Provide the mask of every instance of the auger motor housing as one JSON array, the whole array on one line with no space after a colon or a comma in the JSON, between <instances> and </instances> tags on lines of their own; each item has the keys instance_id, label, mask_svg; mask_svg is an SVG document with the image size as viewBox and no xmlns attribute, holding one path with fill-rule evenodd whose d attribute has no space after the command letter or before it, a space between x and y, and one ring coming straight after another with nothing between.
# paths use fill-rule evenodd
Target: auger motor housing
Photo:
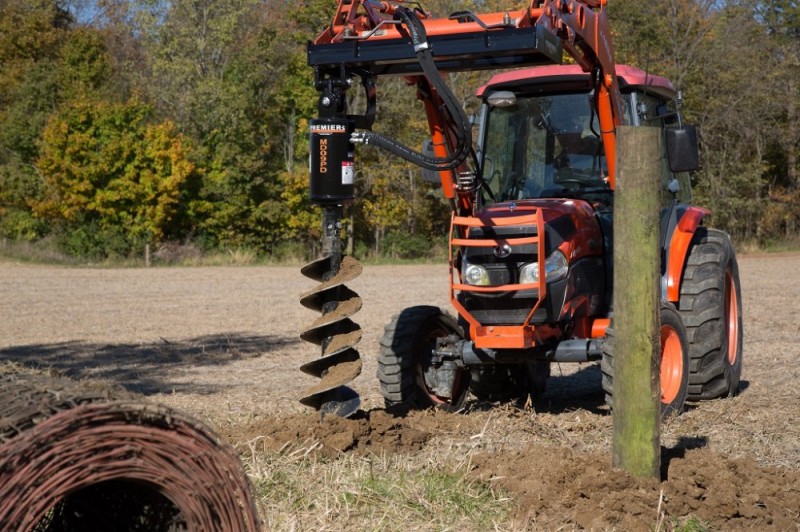
<instances>
[{"instance_id":1,"label":"auger motor housing","mask_svg":"<svg viewBox=\"0 0 800 532\"><path fill-rule=\"evenodd\" d=\"M355 128L354 121L344 118L319 118L310 120L310 201L322 205L342 204L351 201L354 197L354 146L350 139L351 135Z\"/></svg>"}]
</instances>

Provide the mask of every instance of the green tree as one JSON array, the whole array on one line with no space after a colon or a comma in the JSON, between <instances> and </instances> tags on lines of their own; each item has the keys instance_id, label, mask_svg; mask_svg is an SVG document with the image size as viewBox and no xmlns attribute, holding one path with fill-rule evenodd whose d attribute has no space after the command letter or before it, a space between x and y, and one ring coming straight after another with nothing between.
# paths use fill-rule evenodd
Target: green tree
<instances>
[{"instance_id":1,"label":"green tree","mask_svg":"<svg viewBox=\"0 0 800 532\"><path fill-rule=\"evenodd\" d=\"M800 226L800 2L793 0L767 0L754 3L756 17L764 27L770 45L768 49L771 63L764 80L766 96L775 106L775 114L772 126L773 140L767 155L768 171L769 204L763 213L764 219L760 228L762 237L776 236L795 237Z\"/></svg>"},{"instance_id":2,"label":"green tree","mask_svg":"<svg viewBox=\"0 0 800 532\"><path fill-rule=\"evenodd\" d=\"M278 139L283 132L270 129L283 118L270 107L270 76L275 71L268 61L271 45L277 38L277 33L266 28L258 0L177 0L169 3L149 2L150 10L139 11L138 19L145 42L146 57L152 74L148 89L160 115L174 119L180 130L192 138L196 146L195 160L202 174L202 181L189 207L200 236L208 245L236 246L241 245L270 247L281 238L283 209L280 204L280 184L276 175L281 167L282 146Z\"/></svg>"},{"instance_id":3,"label":"green tree","mask_svg":"<svg viewBox=\"0 0 800 532\"><path fill-rule=\"evenodd\" d=\"M42 0L26 2L0 2L0 124L4 126L0 130L0 236L18 239L35 239L46 229L31 216L28 201L39 196L41 180L33 163L37 155L37 139L47 118L58 103L57 57L59 48L66 35L65 29L70 21L68 14L51 1Z\"/></svg>"},{"instance_id":4,"label":"green tree","mask_svg":"<svg viewBox=\"0 0 800 532\"><path fill-rule=\"evenodd\" d=\"M788 186L800 192L800 102L800 38L800 3L796 0L768 0L756 3L755 10L758 18L762 20L773 46L771 51L775 58L775 66L781 74L772 84L772 91L780 106L780 117L779 122L783 130L779 140Z\"/></svg>"},{"instance_id":5,"label":"green tree","mask_svg":"<svg viewBox=\"0 0 800 532\"><path fill-rule=\"evenodd\" d=\"M39 141L46 122L65 100L83 94L97 94L111 74L110 64L103 37L95 29L75 27L73 20L61 2L39 0L19 3L3 2L0 6L0 120L3 124L0 134L0 234L7 237L33 239L46 233L48 227L31 216L30 206L42 197L42 175L36 164L39 154Z\"/></svg>"},{"instance_id":6,"label":"green tree","mask_svg":"<svg viewBox=\"0 0 800 532\"><path fill-rule=\"evenodd\" d=\"M794 138L788 122L780 118L788 116L797 96L790 96L789 82L798 69L787 69L775 36L780 31L769 31L766 5L771 3L704 0L671 0L643 5L629 0L618 0L609 6L619 62L629 62L671 79L682 92L686 102L682 112L687 120L699 126L703 167L695 176L697 201L711 208L715 225L730 232L738 239L766 239L774 230L775 213L764 215L770 210L769 191L776 182L775 164L771 169L770 153L779 153L781 162Z\"/></svg>"},{"instance_id":7,"label":"green tree","mask_svg":"<svg viewBox=\"0 0 800 532\"><path fill-rule=\"evenodd\" d=\"M135 102L115 104L89 99L79 99L72 102L50 119L43 132L41 154L37 163L45 183L45 197L35 204L36 215L64 229L68 251L101 255L130 253L145 242L157 242L180 231L181 194L194 176L195 168L188 158L188 148L171 123L149 124L148 119L152 111L148 106Z\"/></svg>"},{"instance_id":8,"label":"green tree","mask_svg":"<svg viewBox=\"0 0 800 532\"><path fill-rule=\"evenodd\" d=\"M69 32L59 51L59 66L58 73L60 80L61 94L64 99L70 99L82 93L96 93L101 90L111 75L111 61L106 49L104 37L95 29L80 27Z\"/></svg>"}]
</instances>

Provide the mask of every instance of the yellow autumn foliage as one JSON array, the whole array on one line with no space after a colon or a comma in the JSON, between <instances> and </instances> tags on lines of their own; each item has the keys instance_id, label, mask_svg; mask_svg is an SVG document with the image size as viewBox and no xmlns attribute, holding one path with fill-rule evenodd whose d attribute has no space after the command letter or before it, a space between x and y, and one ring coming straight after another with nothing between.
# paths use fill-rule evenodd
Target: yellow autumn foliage
<instances>
[{"instance_id":1,"label":"yellow autumn foliage","mask_svg":"<svg viewBox=\"0 0 800 532\"><path fill-rule=\"evenodd\" d=\"M88 99L77 99L50 119L42 134L41 154L37 163L45 183L45 198L34 205L34 212L39 216L68 227L93 222L102 227L120 227L132 238L159 241L180 209L181 191L195 172L195 167L188 157L188 147L172 122L148 123L150 108L137 102L118 104Z\"/></svg>"}]
</instances>

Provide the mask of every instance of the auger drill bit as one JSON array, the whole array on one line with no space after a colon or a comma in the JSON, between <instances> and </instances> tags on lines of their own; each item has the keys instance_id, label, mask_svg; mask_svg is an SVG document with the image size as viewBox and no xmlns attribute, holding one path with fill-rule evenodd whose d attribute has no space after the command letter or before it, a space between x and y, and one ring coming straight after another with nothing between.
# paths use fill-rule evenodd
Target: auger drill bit
<instances>
[{"instance_id":1,"label":"auger drill bit","mask_svg":"<svg viewBox=\"0 0 800 532\"><path fill-rule=\"evenodd\" d=\"M323 256L303 267L300 273L322 283L301 297L301 305L323 314L299 335L304 340L321 346L322 357L300 366L301 371L319 378L320 382L305 391L299 402L327 413L334 413L343 417L348 417L357 411L361 403L357 393L345 385L357 377L361 373L362 364L359 353L353 347L361 338L361 328L349 318L361 308L361 298L344 284L358 277L362 270L361 264L351 257L342 255L339 226L341 217L341 207L324 206L323 211L323 221L325 233L323 240Z\"/></svg>"},{"instance_id":2,"label":"auger drill bit","mask_svg":"<svg viewBox=\"0 0 800 532\"><path fill-rule=\"evenodd\" d=\"M301 339L321 346L321 357L301 366L301 371L321 379L318 383L305 391L300 399L301 403L327 413L348 417L355 413L361 404L357 393L346 385L360 375L362 364L358 351L353 347L361 338L361 328L349 318L361 309L361 298L344 284L361 275L362 267L360 262L342 253L341 226L343 204L353 199L353 147L350 140L353 124L344 117L322 117L311 122L310 163L310 199L322 206L323 219L322 256L303 267L300 273L321 283L301 297L301 304L322 314L301 333ZM326 99L321 98L320 109L324 108ZM336 92L326 91L332 100Z\"/></svg>"}]
</instances>

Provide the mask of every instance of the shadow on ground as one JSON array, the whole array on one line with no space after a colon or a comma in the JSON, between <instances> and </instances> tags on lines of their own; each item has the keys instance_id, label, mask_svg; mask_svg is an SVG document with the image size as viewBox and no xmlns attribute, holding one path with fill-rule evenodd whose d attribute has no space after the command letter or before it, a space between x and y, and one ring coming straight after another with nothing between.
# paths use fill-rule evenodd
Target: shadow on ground
<instances>
[{"instance_id":1,"label":"shadow on ground","mask_svg":"<svg viewBox=\"0 0 800 532\"><path fill-rule=\"evenodd\" d=\"M548 380L546 391L536 402L537 409L557 414L578 409L584 409L596 414L605 414L609 412L605 402L605 395L601 383L602 375L599 364L583 364L578 371L570 374L561 374L558 364L553 364L551 368L551 376Z\"/></svg>"},{"instance_id":2,"label":"shadow on ground","mask_svg":"<svg viewBox=\"0 0 800 532\"><path fill-rule=\"evenodd\" d=\"M235 333L223 333L175 341L163 339L159 342L136 344L97 344L74 341L51 344L38 344L8 347L0 350L0 362L11 362L38 368L52 368L69 377L76 379L91 378L111 381L133 392L148 395L159 393L186 392L205 394L218 392L226 386L176 382L173 371L189 367L226 365L238 360L262 356L278 348L297 343L297 339L280 336L264 336Z\"/></svg>"},{"instance_id":3,"label":"shadow on ground","mask_svg":"<svg viewBox=\"0 0 800 532\"><path fill-rule=\"evenodd\" d=\"M680 436L678 441L674 446L668 447L661 446L661 465L660 470L661 480L665 481L669 480L669 468L672 461L676 459L685 459L687 451L704 448L708 446L708 438L704 436Z\"/></svg>"},{"instance_id":4,"label":"shadow on ground","mask_svg":"<svg viewBox=\"0 0 800 532\"><path fill-rule=\"evenodd\" d=\"M577 410L585 410L594 414L607 415L610 411L605 402L605 396L601 382L602 376L599 364L593 363L581 364L580 369L571 373L562 372L557 364L553 364L551 368L551 375L547 381L545 392L530 403L526 395L510 402L520 408L527 408L532 406L537 412L545 412L556 415ZM489 410L497 406L500 402L493 403L476 400L468 404L468 409L481 411Z\"/></svg>"}]
</instances>

